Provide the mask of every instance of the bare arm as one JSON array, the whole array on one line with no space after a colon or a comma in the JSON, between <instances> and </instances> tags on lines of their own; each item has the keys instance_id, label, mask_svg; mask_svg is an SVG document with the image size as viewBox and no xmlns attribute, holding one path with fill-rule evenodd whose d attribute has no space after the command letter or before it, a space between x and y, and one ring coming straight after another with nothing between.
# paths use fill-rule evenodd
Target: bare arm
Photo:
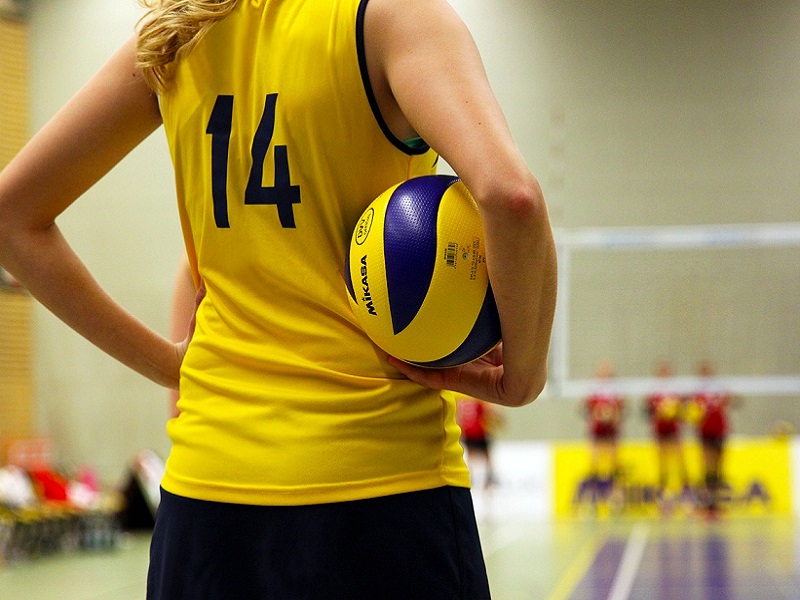
<instances>
[{"instance_id":1,"label":"bare arm","mask_svg":"<svg viewBox=\"0 0 800 600\"><path fill-rule=\"evenodd\" d=\"M101 289L60 233L55 220L63 211L160 125L161 121L156 99L134 68L135 39L130 39L25 147L0 175L0 262L44 305L71 327L106 352L154 381L172 387L177 386L179 368L183 353L183 345L173 343L152 331L121 308Z\"/></svg>"},{"instance_id":2,"label":"bare arm","mask_svg":"<svg viewBox=\"0 0 800 600\"><path fill-rule=\"evenodd\" d=\"M194 318L197 306L197 291L192 276L191 268L185 255L181 260L176 273L170 309L170 339L177 343L185 339L188 333L194 329ZM178 412L177 405L179 394L177 389L171 389L170 394L170 411L173 416L177 416Z\"/></svg>"},{"instance_id":3,"label":"bare arm","mask_svg":"<svg viewBox=\"0 0 800 600\"><path fill-rule=\"evenodd\" d=\"M474 195L485 224L488 269L501 320L503 342L501 350L466 366L440 370L419 369L393 360L394 364L411 379L428 386L455 390L500 404L516 406L530 402L542 391L546 378L546 362L555 306L556 284L556 254L546 207L538 182L525 163L513 139L504 116L489 85L477 47L460 18L444 0L371 0L366 13L366 38L369 72L384 118L397 135L419 134L448 162Z\"/></svg>"}]
</instances>

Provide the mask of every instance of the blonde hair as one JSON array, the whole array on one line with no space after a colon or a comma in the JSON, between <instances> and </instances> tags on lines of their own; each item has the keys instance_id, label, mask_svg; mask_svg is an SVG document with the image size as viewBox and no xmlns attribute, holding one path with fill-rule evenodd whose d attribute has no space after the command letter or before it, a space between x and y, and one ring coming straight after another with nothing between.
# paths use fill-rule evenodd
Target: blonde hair
<instances>
[{"instance_id":1,"label":"blonde hair","mask_svg":"<svg viewBox=\"0 0 800 600\"><path fill-rule=\"evenodd\" d=\"M142 71L145 81L156 92L161 93L169 86L172 68L176 60L191 50L213 24L223 18L234 9L238 0L139 0L148 10L138 24L139 31L137 49L137 67Z\"/></svg>"}]
</instances>

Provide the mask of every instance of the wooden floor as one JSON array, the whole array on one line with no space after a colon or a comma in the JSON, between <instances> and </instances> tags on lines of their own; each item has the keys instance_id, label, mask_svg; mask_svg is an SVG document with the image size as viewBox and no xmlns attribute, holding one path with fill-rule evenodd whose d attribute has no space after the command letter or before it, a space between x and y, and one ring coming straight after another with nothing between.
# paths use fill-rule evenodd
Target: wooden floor
<instances>
[{"instance_id":1,"label":"wooden floor","mask_svg":"<svg viewBox=\"0 0 800 600\"><path fill-rule=\"evenodd\" d=\"M541 599L546 600L769 600L800 598L800 565L798 561L798 530L795 520L764 517L729 519L723 518L710 522L703 519L665 520L576 521L540 524L494 524L484 527L484 546L495 600Z\"/></svg>"},{"instance_id":2,"label":"wooden floor","mask_svg":"<svg viewBox=\"0 0 800 600\"><path fill-rule=\"evenodd\" d=\"M645 600L745 600L800 599L800 535L795 520L768 517L746 518L723 518L713 521L692 517L653 519L580 519L558 522L503 520L501 516L482 517L480 526L494 600ZM147 534L126 536L115 551L79 552L42 558L7 566L0 570L0 597L4 600L143 600L149 543Z\"/></svg>"}]
</instances>

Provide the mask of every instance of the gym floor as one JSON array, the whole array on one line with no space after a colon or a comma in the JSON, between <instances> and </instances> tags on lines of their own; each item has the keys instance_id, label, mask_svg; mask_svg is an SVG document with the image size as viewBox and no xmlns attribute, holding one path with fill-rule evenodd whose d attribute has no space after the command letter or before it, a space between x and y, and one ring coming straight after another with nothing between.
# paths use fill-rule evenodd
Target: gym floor
<instances>
[{"instance_id":1,"label":"gym floor","mask_svg":"<svg viewBox=\"0 0 800 600\"><path fill-rule=\"evenodd\" d=\"M693 517L656 520L611 519L605 520L586 519L555 522L481 519L481 531L494 600L737 600L800 599L800 536L794 519L766 517L740 518L723 517L713 522ZM0 567L0 597L4 600L143 600L150 538L147 534L126 535L114 552L79 552Z\"/></svg>"}]
</instances>

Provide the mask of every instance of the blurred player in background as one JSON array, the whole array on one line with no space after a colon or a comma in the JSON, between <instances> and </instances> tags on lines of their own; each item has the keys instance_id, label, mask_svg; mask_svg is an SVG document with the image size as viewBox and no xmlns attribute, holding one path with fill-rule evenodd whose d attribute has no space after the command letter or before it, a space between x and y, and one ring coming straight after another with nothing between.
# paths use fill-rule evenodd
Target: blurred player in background
<instances>
[{"instance_id":1,"label":"blurred player in background","mask_svg":"<svg viewBox=\"0 0 800 600\"><path fill-rule=\"evenodd\" d=\"M697 433L702 446L704 469L704 488L701 494L701 503L711 517L719 513L721 494L724 486L723 469L724 448L729 432L729 422L728 413L736 398L721 387L715 376L715 371L711 362L703 361L698 364L697 374L700 379L699 390L692 396L688 410L690 420L696 424Z\"/></svg>"},{"instance_id":2,"label":"blurred player in background","mask_svg":"<svg viewBox=\"0 0 800 600\"><path fill-rule=\"evenodd\" d=\"M677 471L680 489L684 489L688 482L687 472L681 437L681 428L684 412L684 399L670 389L666 381L673 376L673 368L669 361L661 361L657 367L657 375L662 381L658 389L646 398L644 408L647 416L651 423L653 436L658 448L659 496L662 498L669 485L671 466L674 465Z\"/></svg>"},{"instance_id":3,"label":"blurred player in background","mask_svg":"<svg viewBox=\"0 0 800 600\"><path fill-rule=\"evenodd\" d=\"M466 452L468 464L472 467L480 463L484 469L483 485L487 490L497 482L492 460L493 433L500 422L500 417L495 408L491 405L476 398L463 395L456 395L457 405L457 420L462 431L461 440Z\"/></svg>"},{"instance_id":4,"label":"blurred player in background","mask_svg":"<svg viewBox=\"0 0 800 600\"><path fill-rule=\"evenodd\" d=\"M618 477L620 470L618 455L618 441L626 402L614 384L615 371L611 361L602 361L595 372L595 388L585 401L585 414L588 421L589 434L592 444L590 476L596 485L603 480L611 480L612 484Z\"/></svg>"}]
</instances>

